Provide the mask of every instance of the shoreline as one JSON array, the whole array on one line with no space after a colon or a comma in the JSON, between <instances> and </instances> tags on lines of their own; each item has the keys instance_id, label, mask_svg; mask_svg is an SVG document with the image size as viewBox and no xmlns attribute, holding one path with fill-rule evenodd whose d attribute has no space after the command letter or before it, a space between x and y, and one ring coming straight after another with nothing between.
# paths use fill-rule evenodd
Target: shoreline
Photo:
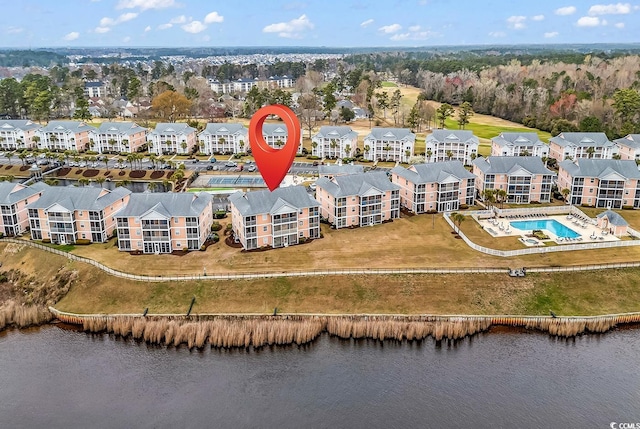
<instances>
[{"instance_id":1,"label":"shoreline","mask_svg":"<svg viewBox=\"0 0 640 429\"><path fill-rule=\"evenodd\" d=\"M158 345L177 346L184 344L190 349L200 349L207 346L214 348L258 348L275 345L306 344L314 341L324 333L343 339L370 339L382 341L419 341L430 337L437 341L459 340L498 328L524 329L524 332L536 331L560 338L569 338L587 334L599 334L608 332L620 326L640 325L640 312L579 317L523 316L494 315L490 316L470 315L384 315L362 314L355 315L315 314L283 314L277 315L255 314L196 314L188 316L179 314L151 315L134 314L122 315L90 314L78 314L62 312L50 307L50 311L54 318L63 323L76 326L86 333L101 334L105 333Z\"/></svg>"}]
</instances>

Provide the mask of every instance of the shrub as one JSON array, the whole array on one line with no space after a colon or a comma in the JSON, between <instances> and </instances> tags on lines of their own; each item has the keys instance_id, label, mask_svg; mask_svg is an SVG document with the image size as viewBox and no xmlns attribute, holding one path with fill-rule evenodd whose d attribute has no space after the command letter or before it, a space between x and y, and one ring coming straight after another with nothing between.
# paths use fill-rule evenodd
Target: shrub
<instances>
[{"instance_id":1,"label":"shrub","mask_svg":"<svg viewBox=\"0 0 640 429\"><path fill-rule=\"evenodd\" d=\"M42 239L42 243L51 243L51 239Z\"/></svg>"},{"instance_id":2,"label":"shrub","mask_svg":"<svg viewBox=\"0 0 640 429\"><path fill-rule=\"evenodd\" d=\"M624 205L623 207L622 205L622 210L632 210L635 208L632 206L628 205Z\"/></svg>"},{"instance_id":3,"label":"shrub","mask_svg":"<svg viewBox=\"0 0 640 429\"><path fill-rule=\"evenodd\" d=\"M433 209L429 209L431 210L428 210L424 213L429 214L437 214L437 210Z\"/></svg>"},{"instance_id":4,"label":"shrub","mask_svg":"<svg viewBox=\"0 0 640 429\"><path fill-rule=\"evenodd\" d=\"M226 211L222 210L217 210L219 211L214 212L214 218L217 219L222 219L226 217ZM230 226L229 224L228 227Z\"/></svg>"},{"instance_id":5,"label":"shrub","mask_svg":"<svg viewBox=\"0 0 640 429\"><path fill-rule=\"evenodd\" d=\"M91 240L87 239L77 239L76 242L76 244L81 245L86 245L91 244Z\"/></svg>"},{"instance_id":6,"label":"shrub","mask_svg":"<svg viewBox=\"0 0 640 429\"><path fill-rule=\"evenodd\" d=\"M232 224L227 224L226 226L226 230L229 231L233 230L232 229Z\"/></svg>"},{"instance_id":7,"label":"shrub","mask_svg":"<svg viewBox=\"0 0 640 429\"><path fill-rule=\"evenodd\" d=\"M540 201L530 201L530 204L541 204Z\"/></svg>"},{"instance_id":8,"label":"shrub","mask_svg":"<svg viewBox=\"0 0 640 429\"><path fill-rule=\"evenodd\" d=\"M211 226L211 230L214 231L218 231L222 229L222 225L218 222L213 222L213 224Z\"/></svg>"},{"instance_id":9,"label":"shrub","mask_svg":"<svg viewBox=\"0 0 640 429\"><path fill-rule=\"evenodd\" d=\"M470 207L466 204L460 204L459 209L461 210L465 210L469 208Z\"/></svg>"}]
</instances>

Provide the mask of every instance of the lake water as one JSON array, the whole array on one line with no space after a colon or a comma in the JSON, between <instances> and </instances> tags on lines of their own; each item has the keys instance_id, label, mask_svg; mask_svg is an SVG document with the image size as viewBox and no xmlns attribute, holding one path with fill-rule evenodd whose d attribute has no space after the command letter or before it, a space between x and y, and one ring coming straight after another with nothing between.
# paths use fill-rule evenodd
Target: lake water
<instances>
[{"instance_id":1,"label":"lake water","mask_svg":"<svg viewBox=\"0 0 640 429\"><path fill-rule=\"evenodd\" d=\"M57 327L45 327L37 330L0 332L0 428L204 428L512 428L609 428L611 422L640 422L640 329L621 330L598 336L585 336L570 340L556 340L544 334L508 331L481 335L451 345L428 340L418 343L381 343L373 341L342 341L324 335L310 346L269 348L258 351L206 349L202 351L151 346L108 336L93 336Z\"/></svg>"}]
</instances>

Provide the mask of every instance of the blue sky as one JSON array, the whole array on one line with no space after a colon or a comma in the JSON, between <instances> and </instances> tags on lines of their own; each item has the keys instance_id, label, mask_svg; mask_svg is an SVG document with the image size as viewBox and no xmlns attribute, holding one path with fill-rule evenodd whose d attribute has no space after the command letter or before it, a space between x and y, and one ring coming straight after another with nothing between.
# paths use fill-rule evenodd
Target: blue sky
<instances>
[{"instance_id":1,"label":"blue sky","mask_svg":"<svg viewBox=\"0 0 640 429\"><path fill-rule=\"evenodd\" d=\"M0 47L171 46L328 46L338 47L550 43L611 43L640 42L640 32L636 23L640 17L640 3L556 0L323 0L63 0L4 0L0 20Z\"/></svg>"}]
</instances>

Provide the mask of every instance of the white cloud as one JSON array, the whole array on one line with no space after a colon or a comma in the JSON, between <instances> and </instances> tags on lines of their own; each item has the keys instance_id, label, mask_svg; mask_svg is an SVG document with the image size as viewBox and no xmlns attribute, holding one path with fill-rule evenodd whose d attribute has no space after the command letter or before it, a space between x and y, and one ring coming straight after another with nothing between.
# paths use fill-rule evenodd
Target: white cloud
<instances>
[{"instance_id":1,"label":"white cloud","mask_svg":"<svg viewBox=\"0 0 640 429\"><path fill-rule=\"evenodd\" d=\"M558 15L564 15L562 16L570 15L574 14L577 10L578 9L574 6L565 6L567 7L562 7L555 10L555 14Z\"/></svg>"},{"instance_id":2,"label":"white cloud","mask_svg":"<svg viewBox=\"0 0 640 429\"><path fill-rule=\"evenodd\" d=\"M139 8L140 10L157 9L161 9L178 6L175 0L120 0L115 9L128 9Z\"/></svg>"},{"instance_id":3,"label":"white cloud","mask_svg":"<svg viewBox=\"0 0 640 429\"><path fill-rule=\"evenodd\" d=\"M183 24L187 22L187 19L185 15L181 15L173 18L168 22L171 24Z\"/></svg>"},{"instance_id":4,"label":"white cloud","mask_svg":"<svg viewBox=\"0 0 640 429\"><path fill-rule=\"evenodd\" d=\"M541 14L540 15L536 15L531 17L532 20L535 21L541 21L545 19L545 16Z\"/></svg>"},{"instance_id":5,"label":"white cloud","mask_svg":"<svg viewBox=\"0 0 640 429\"><path fill-rule=\"evenodd\" d=\"M590 17L584 16L586 17L582 17L576 22L577 26L582 27L594 27L602 25L606 25L606 21L601 21L599 17Z\"/></svg>"},{"instance_id":6,"label":"white cloud","mask_svg":"<svg viewBox=\"0 0 640 429\"><path fill-rule=\"evenodd\" d=\"M202 41L207 42L209 42L211 39L209 35L205 35L203 36L202 37Z\"/></svg>"},{"instance_id":7,"label":"white cloud","mask_svg":"<svg viewBox=\"0 0 640 429\"><path fill-rule=\"evenodd\" d=\"M588 12L589 16L604 15L623 14L627 14L631 13L632 9L631 5L628 3L616 3L618 4L599 5L601 4L591 6Z\"/></svg>"},{"instance_id":8,"label":"white cloud","mask_svg":"<svg viewBox=\"0 0 640 429\"><path fill-rule=\"evenodd\" d=\"M619 23L614 24L615 27L621 29L625 27L625 23L621 22L617 22Z\"/></svg>"},{"instance_id":9,"label":"white cloud","mask_svg":"<svg viewBox=\"0 0 640 429\"><path fill-rule=\"evenodd\" d=\"M189 23L182 26L181 28L185 31L189 33L195 34L199 33L203 31L207 28L207 26L201 22L196 20L194 20Z\"/></svg>"},{"instance_id":10,"label":"white cloud","mask_svg":"<svg viewBox=\"0 0 640 429\"><path fill-rule=\"evenodd\" d=\"M165 23L167 24L162 24L158 26L158 29L161 30L165 30L170 28L173 27L173 24L169 23Z\"/></svg>"},{"instance_id":11,"label":"white cloud","mask_svg":"<svg viewBox=\"0 0 640 429\"><path fill-rule=\"evenodd\" d=\"M147 26L146 28L145 26L144 32L148 32L151 31L152 27L151 29L151 26Z\"/></svg>"},{"instance_id":12,"label":"white cloud","mask_svg":"<svg viewBox=\"0 0 640 429\"><path fill-rule=\"evenodd\" d=\"M374 22L374 19L368 19L364 21L359 25L362 27L366 27Z\"/></svg>"},{"instance_id":13,"label":"white cloud","mask_svg":"<svg viewBox=\"0 0 640 429\"><path fill-rule=\"evenodd\" d=\"M265 26L262 31L265 33L278 33L278 37L289 38L298 38L302 37L302 33L306 30L314 28L314 25L304 13L300 17L287 22L276 23Z\"/></svg>"},{"instance_id":14,"label":"white cloud","mask_svg":"<svg viewBox=\"0 0 640 429\"><path fill-rule=\"evenodd\" d=\"M544 35L545 38L554 38L558 36L560 34L556 31L552 31L554 32L545 32Z\"/></svg>"},{"instance_id":15,"label":"white cloud","mask_svg":"<svg viewBox=\"0 0 640 429\"><path fill-rule=\"evenodd\" d=\"M131 37L129 36L127 36L123 38L123 42L126 43L130 42L131 41Z\"/></svg>"},{"instance_id":16,"label":"white cloud","mask_svg":"<svg viewBox=\"0 0 640 429\"><path fill-rule=\"evenodd\" d=\"M109 32L112 29L109 27L99 26L94 29L94 31L97 33L101 34Z\"/></svg>"},{"instance_id":17,"label":"white cloud","mask_svg":"<svg viewBox=\"0 0 640 429\"><path fill-rule=\"evenodd\" d=\"M517 29L517 30L526 28L525 22L526 20L526 16L511 16L506 20L509 27L510 28Z\"/></svg>"},{"instance_id":18,"label":"white cloud","mask_svg":"<svg viewBox=\"0 0 640 429\"><path fill-rule=\"evenodd\" d=\"M395 24L388 25L380 27L378 30L384 33L389 34L395 33L401 30L402 26L399 24L395 23Z\"/></svg>"},{"instance_id":19,"label":"white cloud","mask_svg":"<svg viewBox=\"0 0 640 429\"><path fill-rule=\"evenodd\" d=\"M100 27L108 27L116 25L125 22L135 19L139 14L134 12L128 12L121 15L115 19L107 17L103 17L100 21Z\"/></svg>"},{"instance_id":20,"label":"white cloud","mask_svg":"<svg viewBox=\"0 0 640 429\"><path fill-rule=\"evenodd\" d=\"M493 31L488 33L489 36L497 38L504 37L506 36L506 33L501 31Z\"/></svg>"},{"instance_id":21,"label":"white cloud","mask_svg":"<svg viewBox=\"0 0 640 429\"><path fill-rule=\"evenodd\" d=\"M20 27L9 26L8 28L7 26L6 33L9 34L18 34L23 32L24 30L24 28Z\"/></svg>"},{"instance_id":22,"label":"white cloud","mask_svg":"<svg viewBox=\"0 0 640 429\"><path fill-rule=\"evenodd\" d=\"M105 27L115 25L115 20L114 20L111 18L107 17L103 17L100 21L99 25L103 27Z\"/></svg>"},{"instance_id":23,"label":"white cloud","mask_svg":"<svg viewBox=\"0 0 640 429\"><path fill-rule=\"evenodd\" d=\"M406 33L397 33L391 36L390 40L394 41L415 40L426 40L434 37L439 35L438 33L426 30L424 31L413 31ZM413 28L420 26L414 26L410 28Z\"/></svg>"},{"instance_id":24,"label":"white cloud","mask_svg":"<svg viewBox=\"0 0 640 429\"><path fill-rule=\"evenodd\" d=\"M206 15L204 19L204 23L208 24L215 23L220 23L224 21L224 17L218 14L218 12L214 11Z\"/></svg>"},{"instance_id":25,"label":"white cloud","mask_svg":"<svg viewBox=\"0 0 640 429\"><path fill-rule=\"evenodd\" d=\"M80 35L80 33L75 31L67 34L62 38L67 41L72 41L78 39Z\"/></svg>"},{"instance_id":26,"label":"white cloud","mask_svg":"<svg viewBox=\"0 0 640 429\"><path fill-rule=\"evenodd\" d=\"M414 25L416 26L411 26L407 29L411 32L416 32L420 31L420 25Z\"/></svg>"}]
</instances>

